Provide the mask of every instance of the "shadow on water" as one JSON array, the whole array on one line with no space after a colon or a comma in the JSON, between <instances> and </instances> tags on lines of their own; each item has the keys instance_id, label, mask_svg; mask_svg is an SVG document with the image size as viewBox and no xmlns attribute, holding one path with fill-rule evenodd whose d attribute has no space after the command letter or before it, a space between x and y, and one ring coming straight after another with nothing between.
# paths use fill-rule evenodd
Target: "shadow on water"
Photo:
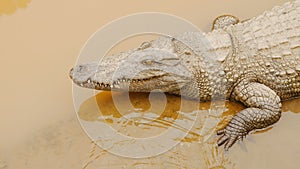
<instances>
[{"instance_id":1,"label":"shadow on water","mask_svg":"<svg viewBox=\"0 0 300 169\"><path fill-rule=\"evenodd\" d=\"M94 97L90 98L83 103L80 108L78 114L80 120L91 122L96 122L109 124L113 128L120 133L138 138L145 138L155 136L163 133L170 127L188 134L182 138L173 138L181 143L166 153L157 156L148 158L143 161L151 167L150 161L159 164L162 159L166 161L173 161L163 167L169 167L180 168L184 166L188 168L193 168L201 166L205 168L233 168L233 165L216 146L216 139L213 135L207 142L203 142L204 136L200 134L205 121L209 114L210 102L200 103L192 100L184 99L173 95L158 93L129 93L130 105L126 93L121 93L101 92ZM219 119L225 121L244 107L237 103L225 102L226 110ZM192 121L196 117L193 127L189 129L181 125L183 121ZM182 162L180 164L175 160L176 158ZM223 123L216 127L222 127Z\"/></svg>"},{"instance_id":2,"label":"shadow on water","mask_svg":"<svg viewBox=\"0 0 300 169\"><path fill-rule=\"evenodd\" d=\"M177 96L166 94L164 99L161 93L143 93L129 93L130 102L127 101L127 93L122 93L100 92L99 94L87 100L82 104L78 113L80 120L91 121L96 121L108 123L113 126L116 124L122 124L124 128L127 125L136 126L135 132L140 129L144 135L146 130L154 130L156 127L162 130L169 127L177 127L181 130L187 130L176 124L175 120L193 120L191 116L197 108L202 114L197 114L201 119L197 119L203 123L205 116L209 116L208 111L210 107L210 102L199 102L182 98ZM222 121L218 127L219 128L223 127L232 116L243 108L241 104L225 101L226 110L222 115ZM193 135L198 137L191 140L198 141L202 137L199 133L188 130L189 136ZM197 126L196 129L201 129L201 126ZM181 141L186 141L190 139L186 138ZM117 105L115 104L117 100Z\"/></svg>"},{"instance_id":3,"label":"shadow on water","mask_svg":"<svg viewBox=\"0 0 300 169\"><path fill-rule=\"evenodd\" d=\"M172 95L157 93L129 93L130 103L126 93L100 92L99 94L86 100L81 106L78 115L79 119L84 121L108 124L122 134L139 138L145 138L160 134L170 127L189 133L183 138L179 138L180 144L163 154L154 157L150 157L142 160L143 166L151 167L155 168L163 160L168 162L164 167L182 168L180 167L192 168L196 166L206 168L235 168L235 164L224 154L223 149L216 148L216 137L214 133L208 140L204 142L201 133L205 119L209 117L209 110L211 103L209 102L200 103L192 100L183 99L177 96ZM231 118L235 114L245 107L238 103L226 101L224 112L219 118L220 123L213 129L217 130L223 127ZM300 99L295 99L283 102L283 114L287 114L287 112L300 113L299 103ZM186 120L188 121L193 119L195 109L198 109L197 114L197 118L193 126L190 130L176 123L179 121ZM131 160L131 163L127 161L128 166L135 166L142 162L138 160ZM267 132L273 129L271 128L261 131L255 133ZM178 160L181 161L179 165Z\"/></svg>"}]
</instances>

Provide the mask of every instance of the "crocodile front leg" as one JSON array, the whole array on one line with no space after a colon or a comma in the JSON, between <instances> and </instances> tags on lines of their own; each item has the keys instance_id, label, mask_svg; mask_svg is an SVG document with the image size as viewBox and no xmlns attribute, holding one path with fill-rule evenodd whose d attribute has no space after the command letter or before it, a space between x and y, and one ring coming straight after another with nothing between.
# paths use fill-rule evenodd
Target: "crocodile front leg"
<instances>
[{"instance_id":1,"label":"crocodile front leg","mask_svg":"<svg viewBox=\"0 0 300 169\"><path fill-rule=\"evenodd\" d=\"M281 101L279 96L272 90L268 87L262 84L255 82L251 82L243 81L234 88L231 98L237 101L241 102L248 107L237 114L232 119L225 128L216 133L221 136L218 141L218 146L224 145L225 150L228 150L236 141L241 139L247 135L251 131L256 129L260 129L265 128L273 124L279 120L281 116Z\"/></svg>"}]
</instances>

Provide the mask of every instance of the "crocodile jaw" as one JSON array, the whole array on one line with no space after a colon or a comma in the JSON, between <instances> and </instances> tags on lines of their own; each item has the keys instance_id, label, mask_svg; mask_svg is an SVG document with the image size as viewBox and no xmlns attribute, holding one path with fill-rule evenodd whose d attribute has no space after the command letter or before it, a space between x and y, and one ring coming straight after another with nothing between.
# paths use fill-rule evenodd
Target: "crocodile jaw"
<instances>
[{"instance_id":1,"label":"crocodile jaw","mask_svg":"<svg viewBox=\"0 0 300 169\"><path fill-rule=\"evenodd\" d=\"M144 43L138 48L108 57L104 57L100 62L95 62L79 65L71 69L69 74L74 83L82 87L100 90L116 90L138 92L150 92L157 89L166 92L171 92L175 90L178 90L189 83L192 78L191 74L181 62L181 59L174 48L174 45L171 37L163 37L150 42Z\"/></svg>"},{"instance_id":2,"label":"crocodile jaw","mask_svg":"<svg viewBox=\"0 0 300 169\"><path fill-rule=\"evenodd\" d=\"M110 79L108 76L101 76L100 79L104 79L99 81L99 74L96 69L91 69L97 66L90 64L85 64L76 66L76 67L71 69L69 75L75 84L81 87L99 90L104 90L108 91L112 90L119 91L144 92L150 92L157 89L164 92L171 92L179 89L191 81L187 78L183 77L179 77L175 78L175 75L170 75L172 74L157 71L156 73L150 72L141 73L140 77L126 78L125 77L121 78L113 78L112 75Z\"/></svg>"}]
</instances>

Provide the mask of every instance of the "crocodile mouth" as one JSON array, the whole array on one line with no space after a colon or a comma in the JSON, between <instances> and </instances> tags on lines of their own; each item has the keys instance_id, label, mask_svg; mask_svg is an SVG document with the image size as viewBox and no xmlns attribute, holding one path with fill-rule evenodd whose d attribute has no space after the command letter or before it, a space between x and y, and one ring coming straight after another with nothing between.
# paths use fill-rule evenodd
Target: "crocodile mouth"
<instances>
[{"instance_id":1,"label":"crocodile mouth","mask_svg":"<svg viewBox=\"0 0 300 169\"><path fill-rule=\"evenodd\" d=\"M89 78L85 81L81 82L74 80L74 83L82 87L94 89L99 90L127 90L131 87L134 86L138 86L142 87L146 84L148 84L152 81L157 81L164 76L155 76L153 77L142 79L131 79L123 78L115 80L111 83L97 82L99 81L92 80L92 78Z\"/></svg>"},{"instance_id":2,"label":"crocodile mouth","mask_svg":"<svg viewBox=\"0 0 300 169\"><path fill-rule=\"evenodd\" d=\"M78 66L77 70L73 68L69 71L69 76L77 86L98 90L114 90L125 91L130 89L134 90L135 88L139 89L143 89L143 87L148 86L156 86L156 88L159 88L159 84L162 79L166 76L169 74L165 73L157 73L155 74L153 73L145 75L141 74L137 77L129 78L123 77L115 79L113 77L111 78L106 78L102 80L99 77L98 79L96 73L93 73L79 74L83 71L88 69L84 66ZM94 72L92 69L90 72ZM89 74L93 74L92 76Z\"/></svg>"}]
</instances>

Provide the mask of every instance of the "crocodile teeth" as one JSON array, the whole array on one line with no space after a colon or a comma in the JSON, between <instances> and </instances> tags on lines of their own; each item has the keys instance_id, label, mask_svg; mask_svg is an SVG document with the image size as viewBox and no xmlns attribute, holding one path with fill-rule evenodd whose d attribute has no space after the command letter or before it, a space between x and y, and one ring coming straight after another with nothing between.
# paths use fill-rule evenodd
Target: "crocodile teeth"
<instances>
[{"instance_id":1,"label":"crocodile teeth","mask_svg":"<svg viewBox=\"0 0 300 169\"><path fill-rule=\"evenodd\" d=\"M91 83L91 79L89 79L88 78L87 83Z\"/></svg>"}]
</instances>

